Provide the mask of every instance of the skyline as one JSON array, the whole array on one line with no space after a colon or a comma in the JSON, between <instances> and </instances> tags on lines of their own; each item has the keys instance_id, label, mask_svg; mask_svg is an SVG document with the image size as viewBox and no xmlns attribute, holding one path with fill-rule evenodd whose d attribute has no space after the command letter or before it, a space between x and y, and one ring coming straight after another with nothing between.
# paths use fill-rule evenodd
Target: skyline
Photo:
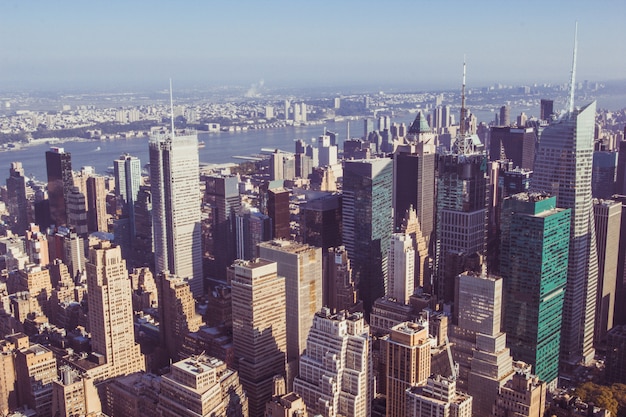
<instances>
[{"instance_id":1,"label":"skyline","mask_svg":"<svg viewBox=\"0 0 626 417\"><path fill-rule=\"evenodd\" d=\"M569 78L575 21L579 23L577 80L608 81L623 78L626 73L626 57L610 46L625 43L626 34L616 30L626 12L626 3L614 1L604 2L600 8L589 2L527 2L523 9L514 3L473 2L474 9L459 1L425 3L396 0L381 5L372 1L332 4L326 1L296 4L278 0L267 2L209 2L189 1L173 6L164 1L81 3L73 0L60 3L9 1L0 15L0 45L5 61L0 67L1 90L100 89L109 90L162 88L163 82L172 76L180 88L209 88L221 85L258 85L263 82L269 88L296 87L374 87L455 88L460 84L462 60L465 54L468 67L468 86L520 83L567 83Z\"/></svg>"}]
</instances>

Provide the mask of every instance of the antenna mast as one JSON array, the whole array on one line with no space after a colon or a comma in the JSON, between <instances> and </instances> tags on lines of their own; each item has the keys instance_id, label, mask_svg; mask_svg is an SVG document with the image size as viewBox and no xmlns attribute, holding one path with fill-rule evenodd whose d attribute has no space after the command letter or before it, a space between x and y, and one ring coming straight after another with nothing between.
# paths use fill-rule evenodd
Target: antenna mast
<instances>
[{"instance_id":1,"label":"antenna mast","mask_svg":"<svg viewBox=\"0 0 626 417\"><path fill-rule=\"evenodd\" d=\"M461 103L460 132L460 136L465 136L465 121L466 117L465 100L465 95L466 73L466 66L465 57L464 55L463 68L462 88Z\"/></svg>"},{"instance_id":2,"label":"antenna mast","mask_svg":"<svg viewBox=\"0 0 626 417\"><path fill-rule=\"evenodd\" d=\"M170 85L170 98L171 118L171 126L172 134L172 138L173 140L175 135L174 118L173 100L172 85L172 80L170 77L169 81Z\"/></svg>"},{"instance_id":3,"label":"antenna mast","mask_svg":"<svg viewBox=\"0 0 626 417\"><path fill-rule=\"evenodd\" d=\"M577 38L578 22L576 22L575 27L575 36L574 43L573 58L571 74L570 88L568 104L568 112L571 114L574 110L575 83L576 66L577 56Z\"/></svg>"}]
</instances>

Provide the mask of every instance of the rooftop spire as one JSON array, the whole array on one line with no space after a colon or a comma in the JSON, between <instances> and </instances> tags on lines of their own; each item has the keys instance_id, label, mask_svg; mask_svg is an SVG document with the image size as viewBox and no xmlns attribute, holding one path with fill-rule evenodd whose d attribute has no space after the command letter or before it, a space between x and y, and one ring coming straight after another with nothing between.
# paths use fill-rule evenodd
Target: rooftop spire
<instances>
[{"instance_id":1,"label":"rooftop spire","mask_svg":"<svg viewBox=\"0 0 626 417\"><path fill-rule=\"evenodd\" d=\"M172 84L172 80L170 77L169 81L170 85L170 97L171 117L171 125L172 135L172 139L174 139L175 133L174 122L174 118L173 99Z\"/></svg>"},{"instance_id":2,"label":"rooftop spire","mask_svg":"<svg viewBox=\"0 0 626 417\"><path fill-rule=\"evenodd\" d=\"M462 89L461 100L461 104L460 127L460 136L465 136L465 121L466 117L465 100L465 96L466 74L466 67L465 56L464 54L463 68Z\"/></svg>"},{"instance_id":3,"label":"rooftop spire","mask_svg":"<svg viewBox=\"0 0 626 417\"><path fill-rule=\"evenodd\" d=\"M568 112L571 114L574 110L575 83L576 66L577 56L577 38L578 22L576 22L575 27L575 34L573 54L573 58L571 74L570 87L569 97L568 104Z\"/></svg>"}]
</instances>

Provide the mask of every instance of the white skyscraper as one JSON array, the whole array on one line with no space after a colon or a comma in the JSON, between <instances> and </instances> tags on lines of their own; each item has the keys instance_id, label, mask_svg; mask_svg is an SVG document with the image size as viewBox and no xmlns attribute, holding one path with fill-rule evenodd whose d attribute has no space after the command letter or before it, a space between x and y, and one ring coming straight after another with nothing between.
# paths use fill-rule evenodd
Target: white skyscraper
<instances>
[{"instance_id":1,"label":"white skyscraper","mask_svg":"<svg viewBox=\"0 0 626 417\"><path fill-rule=\"evenodd\" d=\"M386 293L388 297L394 298L400 303L409 304L409 297L413 294L414 288L415 260L415 250L413 246L413 240L409 234L401 233L394 233L391 238L388 256L388 287Z\"/></svg>"},{"instance_id":2,"label":"white skyscraper","mask_svg":"<svg viewBox=\"0 0 626 417\"><path fill-rule=\"evenodd\" d=\"M166 270L183 278L188 278L191 290L196 297L203 294L202 253L200 223L199 164L197 135L195 133L179 136L161 133L151 137L149 144L150 168L150 178L152 190L152 209L156 273Z\"/></svg>"},{"instance_id":3,"label":"white skyscraper","mask_svg":"<svg viewBox=\"0 0 626 417\"><path fill-rule=\"evenodd\" d=\"M537 154L533 179L533 188L547 192L556 197L558 207L572 209L568 274L563 313L561 348L561 360L567 363L576 363L582 359L587 360L592 359L594 354L593 344L595 307L598 273L591 186L595 114L597 104L593 102L582 108L569 112L556 122L545 128L542 134Z\"/></svg>"},{"instance_id":4,"label":"white skyscraper","mask_svg":"<svg viewBox=\"0 0 626 417\"><path fill-rule=\"evenodd\" d=\"M307 341L306 353L300 358L300 375L294 380L294 392L301 396L305 402L310 416L318 414L328 417L342 416L349 417L366 417L371 415L370 404L373 394L373 375L371 349L371 340L368 326L360 312L348 316L346 311L331 316L329 308L324 308L313 317L313 323Z\"/></svg>"}]
</instances>

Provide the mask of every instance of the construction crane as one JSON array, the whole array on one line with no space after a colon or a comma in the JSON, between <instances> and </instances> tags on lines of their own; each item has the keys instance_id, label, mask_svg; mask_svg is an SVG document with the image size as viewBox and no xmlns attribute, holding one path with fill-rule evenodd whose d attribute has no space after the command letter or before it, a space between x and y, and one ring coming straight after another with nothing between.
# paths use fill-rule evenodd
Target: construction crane
<instances>
[{"instance_id":1,"label":"construction crane","mask_svg":"<svg viewBox=\"0 0 626 417\"><path fill-rule=\"evenodd\" d=\"M445 343L449 362L451 373L451 379L456 380L458 376L457 365L454 363L450 347L450 343L447 334L445 336Z\"/></svg>"}]
</instances>

